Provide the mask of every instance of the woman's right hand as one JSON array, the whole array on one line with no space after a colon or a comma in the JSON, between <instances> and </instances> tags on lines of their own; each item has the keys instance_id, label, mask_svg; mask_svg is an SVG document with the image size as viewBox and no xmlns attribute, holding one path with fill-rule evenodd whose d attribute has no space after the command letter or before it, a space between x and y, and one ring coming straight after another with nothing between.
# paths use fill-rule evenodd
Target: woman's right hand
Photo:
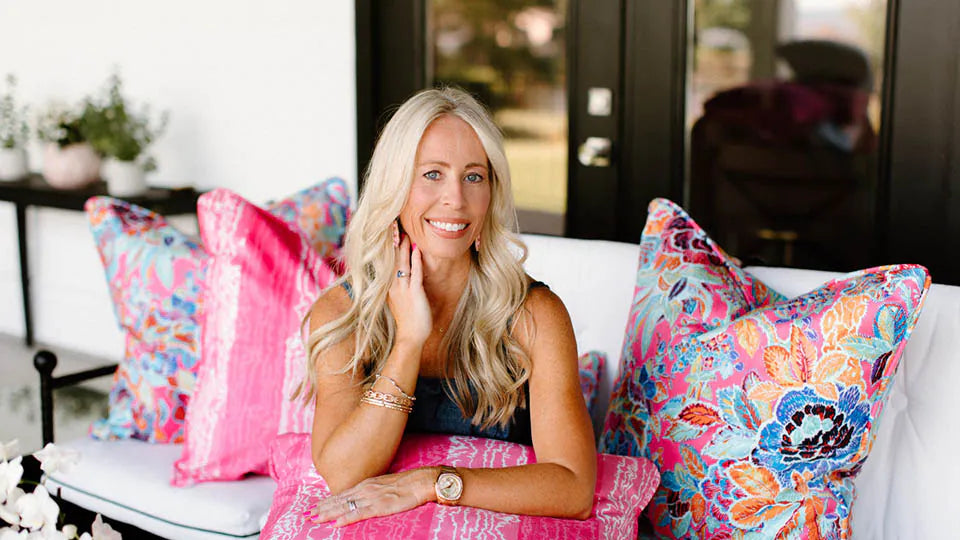
<instances>
[{"instance_id":1,"label":"woman's right hand","mask_svg":"<svg viewBox=\"0 0 960 540\"><path fill-rule=\"evenodd\" d=\"M432 332L432 316L430 306L423 288L423 268L420 250L415 246L411 247L409 235L403 235L402 240L394 247L397 267L392 277L393 281L388 293L388 305L395 320L397 331L396 342L404 342L416 346L421 346ZM395 239L400 235L395 222Z\"/></svg>"}]
</instances>

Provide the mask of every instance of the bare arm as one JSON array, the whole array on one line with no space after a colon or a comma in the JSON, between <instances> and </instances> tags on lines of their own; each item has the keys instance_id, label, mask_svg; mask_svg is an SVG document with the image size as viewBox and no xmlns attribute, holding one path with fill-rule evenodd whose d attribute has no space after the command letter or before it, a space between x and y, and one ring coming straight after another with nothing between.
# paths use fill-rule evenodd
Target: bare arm
<instances>
[{"instance_id":1,"label":"bare arm","mask_svg":"<svg viewBox=\"0 0 960 540\"><path fill-rule=\"evenodd\" d=\"M312 432L312 455L315 468L325 480L332 493L337 493L365 479L381 474L387 470L399 445L407 420L406 413L359 402L362 392L358 379L347 374L333 374L348 363L354 352L354 342L352 336L321 354L319 359L316 407ZM422 271L419 250L410 251L409 239L396 249L407 256L397 258L411 277L395 278L390 293L391 311L405 313L402 326L398 320L397 338L381 374L393 379L409 395L414 391L419 370L422 345L431 328L430 311L421 285ZM351 300L344 289L338 288L326 292L313 308L310 321L311 331L339 317L349 309ZM393 394L398 392L389 381L381 380L374 385L375 390Z\"/></svg>"},{"instance_id":2,"label":"bare arm","mask_svg":"<svg viewBox=\"0 0 960 540\"><path fill-rule=\"evenodd\" d=\"M575 340L567 312L560 300L551 292L538 289L531 292L518 327L533 323L537 331L533 336L517 336L530 355L533 366L529 382L533 442L538 464L494 469L458 469L465 482L460 504L503 512L584 519L589 517L592 506L596 474L596 456L592 429L579 386ZM405 510L436 499L433 485L438 473L438 467L429 467L370 479L342 493L340 497L321 501L316 510L318 520L336 519L339 525ZM355 501L358 511L349 511L346 500Z\"/></svg>"}]
</instances>

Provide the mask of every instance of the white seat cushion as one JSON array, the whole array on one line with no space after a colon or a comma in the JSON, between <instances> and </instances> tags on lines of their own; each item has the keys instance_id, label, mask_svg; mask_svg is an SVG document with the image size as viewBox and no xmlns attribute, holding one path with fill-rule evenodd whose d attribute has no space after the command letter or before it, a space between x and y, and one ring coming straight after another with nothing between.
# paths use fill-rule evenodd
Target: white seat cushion
<instances>
[{"instance_id":1,"label":"white seat cushion","mask_svg":"<svg viewBox=\"0 0 960 540\"><path fill-rule=\"evenodd\" d=\"M166 538L189 540L195 539L258 538L277 484L269 477L251 477L241 481L204 483L185 488L174 488L170 484L174 461L180 457L181 445L150 444L135 440L105 442L84 438L57 445L79 451L81 456L79 464L66 473L56 472L45 479L48 490L75 504Z\"/></svg>"}]
</instances>

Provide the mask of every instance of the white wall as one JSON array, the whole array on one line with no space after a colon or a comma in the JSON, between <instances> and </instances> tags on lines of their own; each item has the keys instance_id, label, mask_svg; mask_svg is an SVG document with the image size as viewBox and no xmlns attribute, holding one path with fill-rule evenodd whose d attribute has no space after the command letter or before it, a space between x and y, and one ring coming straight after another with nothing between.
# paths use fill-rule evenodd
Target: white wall
<instances>
[{"instance_id":1,"label":"white wall","mask_svg":"<svg viewBox=\"0 0 960 540\"><path fill-rule=\"evenodd\" d=\"M168 186L193 185L200 189L227 187L258 203L283 196L333 174L356 184L355 54L354 7L353 0L286 0L282 2L223 0L146 2L125 0L0 0L0 74L13 73L19 77L19 96L36 110L52 99L75 102L100 89L114 65L120 68L129 99L171 112L169 128L153 149L160 168L147 179L150 184ZM28 217L34 334L39 343L115 358L123 351L102 269L83 213L32 208ZM0 202L0 332L22 336L23 329L14 207ZM39 144L30 148L31 168L41 170ZM192 217L173 221L187 230L196 231Z\"/></svg>"}]
</instances>

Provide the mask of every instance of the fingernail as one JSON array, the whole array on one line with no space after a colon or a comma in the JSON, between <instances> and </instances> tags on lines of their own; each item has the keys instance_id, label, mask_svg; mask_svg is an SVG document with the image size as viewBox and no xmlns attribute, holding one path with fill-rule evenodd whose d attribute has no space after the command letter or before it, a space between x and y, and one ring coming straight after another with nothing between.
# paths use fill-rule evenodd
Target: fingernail
<instances>
[{"instance_id":1,"label":"fingernail","mask_svg":"<svg viewBox=\"0 0 960 540\"><path fill-rule=\"evenodd\" d=\"M412 250L416 250L417 249L417 245L416 243L412 243L412 247L411 248Z\"/></svg>"}]
</instances>

